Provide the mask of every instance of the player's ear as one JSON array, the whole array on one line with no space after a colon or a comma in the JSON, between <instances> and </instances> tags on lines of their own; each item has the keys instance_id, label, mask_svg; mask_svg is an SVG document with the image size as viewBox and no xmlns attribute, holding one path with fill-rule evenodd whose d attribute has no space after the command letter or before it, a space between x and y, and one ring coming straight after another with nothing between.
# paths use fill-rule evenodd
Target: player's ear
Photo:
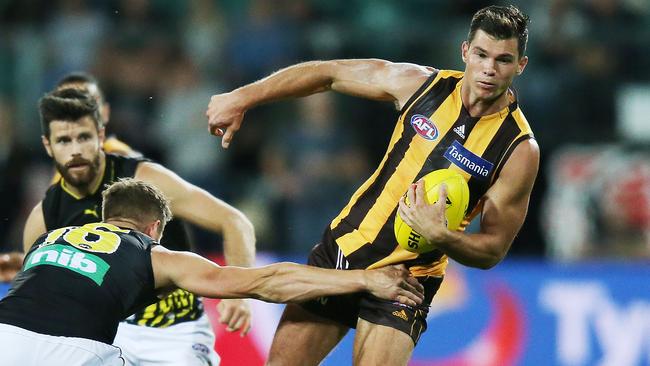
<instances>
[{"instance_id":1,"label":"player's ear","mask_svg":"<svg viewBox=\"0 0 650 366\"><path fill-rule=\"evenodd\" d=\"M463 62L467 63L467 58L469 47L469 45L468 41L463 41L461 45L461 55Z\"/></svg>"},{"instance_id":2,"label":"player's ear","mask_svg":"<svg viewBox=\"0 0 650 366\"><path fill-rule=\"evenodd\" d=\"M144 233L154 239L159 241L160 240L162 236L162 232L160 232L161 226L161 222L160 220L156 220L146 225Z\"/></svg>"},{"instance_id":3,"label":"player's ear","mask_svg":"<svg viewBox=\"0 0 650 366\"><path fill-rule=\"evenodd\" d=\"M49 157L53 157L52 151L49 139L46 136L42 135L41 136L41 140L44 147Z\"/></svg>"},{"instance_id":4,"label":"player's ear","mask_svg":"<svg viewBox=\"0 0 650 366\"><path fill-rule=\"evenodd\" d=\"M523 72L528 62L528 57L526 56L524 56L519 59L517 69L517 75L521 75Z\"/></svg>"}]
</instances>

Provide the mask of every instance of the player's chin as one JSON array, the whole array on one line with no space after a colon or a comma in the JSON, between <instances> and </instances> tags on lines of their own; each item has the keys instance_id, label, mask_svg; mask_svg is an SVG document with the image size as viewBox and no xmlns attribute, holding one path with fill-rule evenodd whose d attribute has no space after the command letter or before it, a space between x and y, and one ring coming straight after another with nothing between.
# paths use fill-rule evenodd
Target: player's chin
<instances>
[{"instance_id":1,"label":"player's chin","mask_svg":"<svg viewBox=\"0 0 650 366\"><path fill-rule=\"evenodd\" d=\"M477 93L480 99L481 99L485 101L492 101L498 98L499 94L500 95L497 89L498 88L488 88L490 89L483 88L479 88Z\"/></svg>"},{"instance_id":2,"label":"player's chin","mask_svg":"<svg viewBox=\"0 0 650 366\"><path fill-rule=\"evenodd\" d=\"M94 177L92 173L90 172L85 172L87 173L79 174L68 174L63 178L66 178L66 181L70 183L72 186L76 186L78 187L82 186L86 186L91 183Z\"/></svg>"}]
</instances>

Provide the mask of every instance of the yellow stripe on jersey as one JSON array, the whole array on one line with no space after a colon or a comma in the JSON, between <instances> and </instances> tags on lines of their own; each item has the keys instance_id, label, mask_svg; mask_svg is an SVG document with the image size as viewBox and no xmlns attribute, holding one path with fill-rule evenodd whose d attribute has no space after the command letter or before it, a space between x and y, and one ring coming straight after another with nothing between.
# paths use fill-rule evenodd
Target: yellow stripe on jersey
<instances>
[{"instance_id":1,"label":"yellow stripe on jersey","mask_svg":"<svg viewBox=\"0 0 650 366\"><path fill-rule=\"evenodd\" d=\"M351 209L356 203L361 195L367 190L370 185L374 183L380 173L388 158L388 154L385 154L377 169L370 178L366 180L362 186L354 193L349 202L344 208L338 216L334 218L330 225L332 229L338 225L344 217L345 218L349 213ZM403 126L398 125L394 131L389 144L388 151L392 150L396 141L398 140L401 135L403 130Z\"/></svg>"},{"instance_id":2,"label":"yellow stripe on jersey","mask_svg":"<svg viewBox=\"0 0 650 366\"><path fill-rule=\"evenodd\" d=\"M480 118L469 136L463 146L478 156L482 156L494 137L501 127L503 121L508 115L508 107L505 107L505 114L503 110L487 116Z\"/></svg>"},{"instance_id":3,"label":"yellow stripe on jersey","mask_svg":"<svg viewBox=\"0 0 650 366\"><path fill-rule=\"evenodd\" d=\"M395 143L401 138L403 131L403 119L407 113L401 113L396 126L391 137L387 151L384 156L378 167L370 178L368 178L360 188L354 193L349 202L343 209L339 215L333 219L329 227L333 229L338 226L342 219L349 215L351 209L357 202L359 198L376 180L387 160L389 155L389 152L393 150ZM408 112L409 109L432 88L441 77L442 73L438 73L433 82L429 86L424 93L420 94L416 100L416 101L407 106L406 111Z\"/></svg>"},{"instance_id":4,"label":"yellow stripe on jersey","mask_svg":"<svg viewBox=\"0 0 650 366\"><path fill-rule=\"evenodd\" d=\"M106 139L103 146L103 150L108 153L111 153L124 156L139 156L140 154L135 151L127 144L123 142L115 137L111 136Z\"/></svg>"},{"instance_id":5,"label":"yellow stripe on jersey","mask_svg":"<svg viewBox=\"0 0 650 366\"><path fill-rule=\"evenodd\" d=\"M367 267L367 269L372 269L379 268L396 263L402 263L416 258L419 254L410 252L398 245L391 254L383 259L378 261ZM429 276L439 277L444 276L448 263L448 257L444 255L432 266L413 266L409 268L410 272L416 277Z\"/></svg>"},{"instance_id":6,"label":"yellow stripe on jersey","mask_svg":"<svg viewBox=\"0 0 650 366\"><path fill-rule=\"evenodd\" d=\"M444 254L437 262L431 265L423 266L411 266L409 269L413 276L418 277L429 276L436 277L440 277L445 275L448 264L448 257Z\"/></svg>"},{"instance_id":7,"label":"yellow stripe on jersey","mask_svg":"<svg viewBox=\"0 0 650 366\"><path fill-rule=\"evenodd\" d=\"M372 207L365 216L358 228L336 240L344 255L348 255L367 243L373 242L386 222L393 213L401 196L405 193L420 171L425 162L443 136L451 129L459 114L462 106L462 101L458 92L452 92L432 116L427 116L437 127L439 135L436 141L431 141L420 138L413 138L405 155L399 163L395 171L390 177L383 190ZM397 140L401 137L404 123L403 118L408 114L408 110L402 114L396 131L400 130L400 134L394 133L390 148L384 157L382 163L386 161L391 150ZM383 163L370 180L357 193L365 191L374 180L383 166ZM344 217L355 202L351 202L346 208ZM341 214L332 224L333 229L340 220Z\"/></svg>"},{"instance_id":8,"label":"yellow stripe on jersey","mask_svg":"<svg viewBox=\"0 0 650 366\"><path fill-rule=\"evenodd\" d=\"M512 115L521 131L520 135L531 134L532 136L532 130L527 120L523 114L520 108L517 108L516 110L512 112Z\"/></svg>"},{"instance_id":9,"label":"yellow stripe on jersey","mask_svg":"<svg viewBox=\"0 0 650 366\"><path fill-rule=\"evenodd\" d=\"M407 251L398 245L392 253L388 256L381 260L374 263L366 268L369 269L380 268L388 265L392 263L396 263L403 262L414 259L419 255L416 253Z\"/></svg>"}]
</instances>

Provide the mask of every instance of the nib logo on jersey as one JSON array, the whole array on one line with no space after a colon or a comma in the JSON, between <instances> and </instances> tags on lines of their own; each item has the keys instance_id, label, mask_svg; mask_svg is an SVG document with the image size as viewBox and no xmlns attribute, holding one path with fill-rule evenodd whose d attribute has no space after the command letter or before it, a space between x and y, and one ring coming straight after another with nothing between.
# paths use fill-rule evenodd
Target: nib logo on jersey
<instances>
[{"instance_id":1,"label":"nib logo on jersey","mask_svg":"<svg viewBox=\"0 0 650 366\"><path fill-rule=\"evenodd\" d=\"M43 246L32 252L25 262L25 271L37 266L44 265L50 265L65 268L80 274L91 279L99 286L103 283L104 277L110 267L110 265L97 256L83 252L69 246L57 244Z\"/></svg>"},{"instance_id":2,"label":"nib logo on jersey","mask_svg":"<svg viewBox=\"0 0 650 366\"><path fill-rule=\"evenodd\" d=\"M456 140L455 140L444 154L444 157L451 162L458 166L463 170L473 176L480 179L487 179L489 176L494 166L492 162L486 160L470 151Z\"/></svg>"},{"instance_id":3,"label":"nib logo on jersey","mask_svg":"<svg viewBox=\"0 0 650 366\"><path fill-rule=\"evenodd\" d=\"M428 140L432 141L438 138L439 132L437 128L434 123L430 121L427 117L419 114L414 114L411 118L410 122L415 131L422 137Z\"/></svg>"}]
</instances>

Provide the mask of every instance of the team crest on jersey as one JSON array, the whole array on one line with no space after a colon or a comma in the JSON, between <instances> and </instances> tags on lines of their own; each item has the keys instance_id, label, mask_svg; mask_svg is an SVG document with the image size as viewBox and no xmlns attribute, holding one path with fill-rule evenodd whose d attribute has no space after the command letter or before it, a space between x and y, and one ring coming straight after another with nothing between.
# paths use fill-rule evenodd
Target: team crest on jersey
<instances>
[{"instance_id":1,"label":"team crest on jersey","mask_svg":"<svg viewBox=\"0 0 650 366\"><path fill-rule=\"evenodd\" d=\"M410 122L415 131L422 137L428 140L432 141L437 139L440 133L434 123L424 116L419 114L414 114L411 118Z\"/></svg>"},{"instance_id":2,"label":"team crest on jersey","mask_svg":"<svg viewBox=\"0 0 650 366\"><path fill-rule=\"evenodd\" d=\"M475 177L481 179L487 179L489 176L494 166L492 162L486 160L470 151L456 140L450 146L445 152L444 157L451 162L459 167L466 172Z\"/></svg>"}]
</instances>

